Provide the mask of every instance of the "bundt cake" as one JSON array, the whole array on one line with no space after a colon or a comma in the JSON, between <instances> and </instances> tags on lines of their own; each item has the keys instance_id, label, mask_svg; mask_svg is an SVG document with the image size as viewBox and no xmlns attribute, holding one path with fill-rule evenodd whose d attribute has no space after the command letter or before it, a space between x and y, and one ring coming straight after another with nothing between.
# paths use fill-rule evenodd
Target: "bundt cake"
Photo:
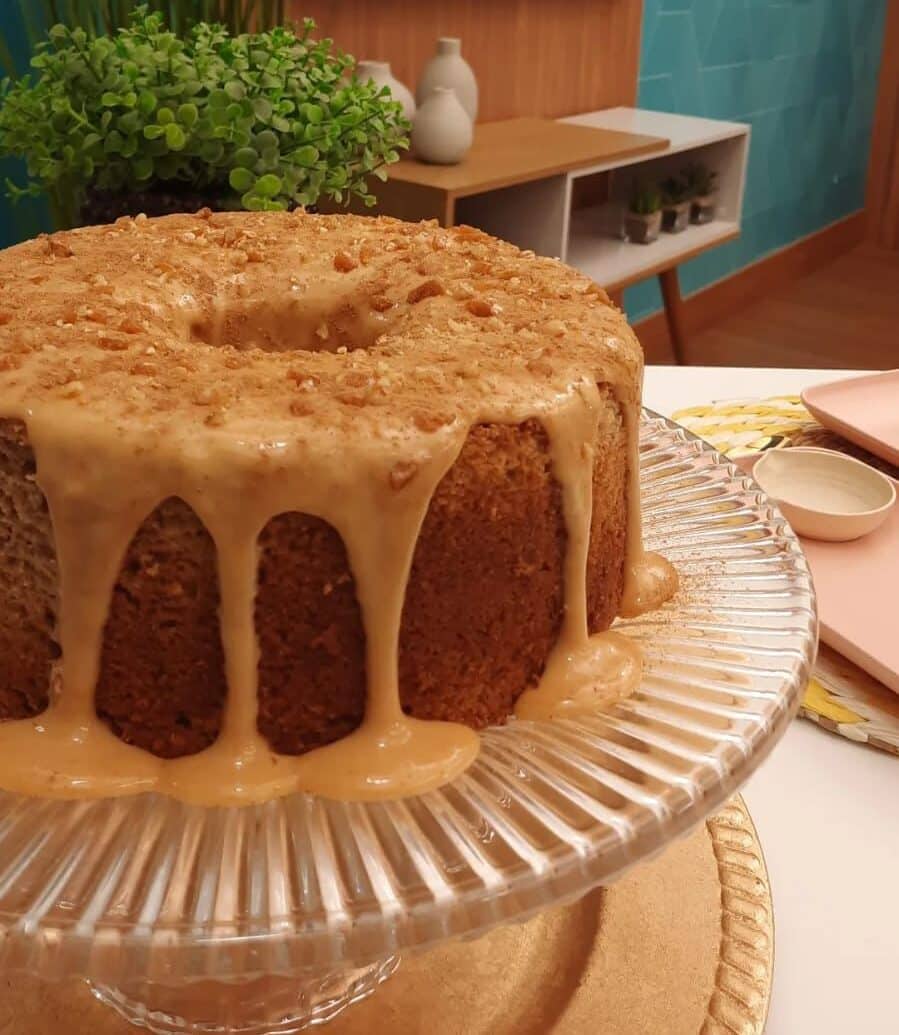
<instances>
[{"instance_id":1,"label":"bundt cake","mask_svg":"<svg viewBox=\"0 0 899 1035\"><path fill-rule=\"evenodd\" d=\"M673 592L677 578L665 560L642 553L636 456L642 360L636 337L599 287L557 261L536 256L473 230L350 215L203 213L135 220L44 236L0 253L0 530L0 787L36 795L107 795L157 789L201 804L252 801L299 789L342 798L394 797L435 787L461 771L477 753L476 729L517 716L536 719L596 708L640 678L639 651L622 635L606 632L616 616L654 607Z\"/></svg>"}]
</instances>

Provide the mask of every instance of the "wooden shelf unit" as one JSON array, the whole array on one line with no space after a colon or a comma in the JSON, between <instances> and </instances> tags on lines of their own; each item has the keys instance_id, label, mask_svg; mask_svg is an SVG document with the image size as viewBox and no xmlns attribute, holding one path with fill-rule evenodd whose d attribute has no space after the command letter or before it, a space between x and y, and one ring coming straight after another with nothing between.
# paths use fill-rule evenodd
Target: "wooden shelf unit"
<instances>
[{"instance_id":1,"label":"wooden shelf unit","mask_svg":"<svg viewBox=\"0 0 899 1035\"><path fill-rule=\"evenodd\" d=\"M712 247L733 239L739 234L749 143L749 125L625 108L615 108L564 119L569 124L652 134L664 133L669 142L666 148L649 156L628 157L618 162L606 162L572 171L571 180L604 175L606 200L600 205L584 209L570 208L561 256L611 291L617 291L631 284L666 271ZM691 225L680 234L662 233L657 241L649 245L633 244L623 239L623 224L634 179L657 182L678 173L689 161L700 160L718 173L718 206L715 221L702 225Z\"/></svg>"},{"instance_id":2,"label":"wooden shelf unit","mask_svg":"<svg viewBox=\"0 0 899 1035\"><path fill-rule=\"evenodd\" d=\"M460 165L440 167L405 159L392 168L389 181L378 189L379 211L409 219L436 218L444 225L468 223L537 253L562 258L613 293L656 274L660 276L676 357L682 345L677 309L680 302L677 265L739 235L751 127L744 124L618 107L557 120L521 119L478 125L473 149ZM718 173L718 208L714 222L690 226L680 234L662 233L656 242L643 246L623 239L624 218L634 179L659 182L695 160L702 161Z\"/></svg>"},{"instance_id":3,"label":"wooden shelf unit","mask_svg":"<svg viewBox=\"0 0 899 1035\"><path fill-rule=\"evenodd\" d=\"M524 199L529 196L528 185L564 178L574 170L611 161L621 161L664 151L670 142L663 137L539 118L518 118L476 125L473 146L463 161L455 165L437 165L406 157L390 168L388 181L377 188L378 211L408 219L437 218L443 226L464 221L456 216L457 203L462 199L480 197L488 200L500 192L522 187Z\"/></svg>"}]
</instances>

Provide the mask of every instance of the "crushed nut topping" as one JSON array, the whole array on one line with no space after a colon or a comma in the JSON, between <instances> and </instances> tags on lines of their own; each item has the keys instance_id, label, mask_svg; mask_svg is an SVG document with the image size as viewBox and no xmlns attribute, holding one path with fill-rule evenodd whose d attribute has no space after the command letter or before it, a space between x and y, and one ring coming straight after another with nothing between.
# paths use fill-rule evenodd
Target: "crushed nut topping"
<instances>
[{"instance_id":1,"label":"crushed nut topping","mask_svg":"<svg viewBox=\"0 0 899 1035\"><path fill-rule=\"evenodd\" d=\"M44 254L54 257L67 258L74 256L73 250L57 235L40 234L38 239L43 243Z\"/></svg>"},{"instance_id":2,"label":"crushed nut topping","mask_svg":"<svg viewBox=\"0 0 899 1035\"><path fill-rule=\"evenodd\" d=\"M527 361L526 368L533 373L542 376L551 376L553 372L553 368L551 364L545 360L541 359L532 359Z\"/></svg>"},{"instance_id":3,"label":"crushed nut topping","mask_svg":"<svg viewBox=\"0 0 899 1035\"><path fill-rule=\"evenodd\" d=\"M411 304L415 304L427 298L445 294L445 288L442 282L436 278L432 278L423 282L409 292L407 296L407 301Z\"/></svg>"},{"instance_id":4,"label":"crushed nut topping","mask_svg":"<svg viewBox=\"0 0 899 1035\"><path fill-rule=\"evenodd\" d=\"M513 245L494 241L476 229L427 227L388 220L297 214L203 212L166 221L123 218L116 227L65 233L25 247L24 265L0 255L0 370L25 370L2 376L3 391L33 390L38 400L84 390L72 405L101 403L117 416L154 422L169 412L193 428L253 428L261 418L295 424L298 441L320 425L362 430L375 437L441 435L493 410L492 392L502 413L509 394L524 401L531 386L564 385L583 373L627 377L638 362L635 343L599 286L545 258L524 256ZM190 329L198 319L216 326L220 316L223 330L216 344ZM414 466L393 472L391 486L414 476ZM407 453L394 454L381 470L383 490L393 461ZM62 263L74 248L75 261Z\"/></svg>"},{"instance_id":5,"label":"crushed nut topping","mask_svg":"<svg viewBox=\"0 0 899 1035\"><path fill-rule=\"evenodd\" d=\"M466 305L467 310L474 316L483 318L496 315L497 310L494 304L483 298L471 298Z\"/></svg>"},{"instance_id":6,"label":"crushed nut topping","mask_svg":"<svg viewBox=\"0 0 899 1035\"><path fill-rule=\"evenodd\" d=\"M371 377L360 372L350 372L343 377L343 383L350 387L366 387L371 384Z\"/></svg>"},{"instance_id":7,"label":"crushed nut topping","mask_svg":"<svg viewBox=\"0 0 899 1035\"><path fill-rule=\"evenodd\" d=\"M333 262L334 268L339 272L349 272L357 267L358 263L356 259L346 251L343 250L336 253Z\"/></svg>"}]
</instances>

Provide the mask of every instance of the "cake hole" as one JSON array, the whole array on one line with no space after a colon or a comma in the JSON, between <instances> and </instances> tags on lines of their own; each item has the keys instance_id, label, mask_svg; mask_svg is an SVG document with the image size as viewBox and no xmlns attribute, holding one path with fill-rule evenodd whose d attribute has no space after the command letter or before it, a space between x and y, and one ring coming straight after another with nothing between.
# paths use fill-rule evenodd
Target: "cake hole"
<instances>
[{"instance_id":1,"label":"cake hole","mask_svg":"<svg viewBox=\"0 0 899 1035\"><path fill-rule=\"evenodd\" d=\"M228 347L241 351L257 349L267 352L334 352L373 348L392 324L392 311L380 312L371 309L366 297L358 298L347 294L342 296L321 296L280 297L263 301L237 298L220 301L190 324L191 339L217 347Z\"/></svg>"}]
</instances>

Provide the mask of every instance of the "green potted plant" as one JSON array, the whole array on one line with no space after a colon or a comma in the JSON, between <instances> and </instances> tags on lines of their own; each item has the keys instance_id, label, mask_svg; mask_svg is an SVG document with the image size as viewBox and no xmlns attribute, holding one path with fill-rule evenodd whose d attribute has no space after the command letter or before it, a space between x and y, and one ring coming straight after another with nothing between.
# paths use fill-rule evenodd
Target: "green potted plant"
<instances>
[{"instance_id":1,"label":"green potted plant","mask_svg":"<svg viewBox=\"0 0 899 1035\"><path fill-rule=\"evenodd\" d=\"M658 186L654 184L635 180L633 184L625 222L626 234L631 243L649 244L658 238L661 222L661 196Z\"/></svg>"},{"instance_id":2,"label":"green potted plant","mask_svg":"<svg viewBox=\"0 0 899 1035\"><path fill-rule=\"evenodd\" d=\"M691 199L690 188L682 177L672 176L664 180L660 185L662 200L662 229L667 232L676 233L682 232L689 224L691 209Z\"/></svg>"},{"instance_id":3,"label":"green potted plant","mask_svg":"<svg viewBox=\"0 0 899 1035\"><path fill-rule=\"evenodd\" d=\"M193 211L201 207L257 210L312 206L323 196L340 205L355 197L372 205L371 178L386 179L386 168L408 144L408 124L387 90L348 76L354 59L335 50L330 40L313 40L311 19L299 30L277 27L268 31L231 35L223 25L198 22L182 38L167 29L161 14L136 7L127 26L112 36L56 24L31 60L35 73L0 85L0 154L20 155L27 163L27 186L8 185L11 195L49 193L65 223L109 221L123 214Z\"/></svg>"},{"instance_id":4,"label":"green potted plant","mask_svg":"<svg viewBox=\"0 0 899 1035\"><path fill-rule=\"evenodd\" d=\"M700 161L691 162L684 170L682 177L688 188L691 199L691 222L698 224L708 223L714 219L717 206L717 173Z\"/></svg>"}]
</instances>

